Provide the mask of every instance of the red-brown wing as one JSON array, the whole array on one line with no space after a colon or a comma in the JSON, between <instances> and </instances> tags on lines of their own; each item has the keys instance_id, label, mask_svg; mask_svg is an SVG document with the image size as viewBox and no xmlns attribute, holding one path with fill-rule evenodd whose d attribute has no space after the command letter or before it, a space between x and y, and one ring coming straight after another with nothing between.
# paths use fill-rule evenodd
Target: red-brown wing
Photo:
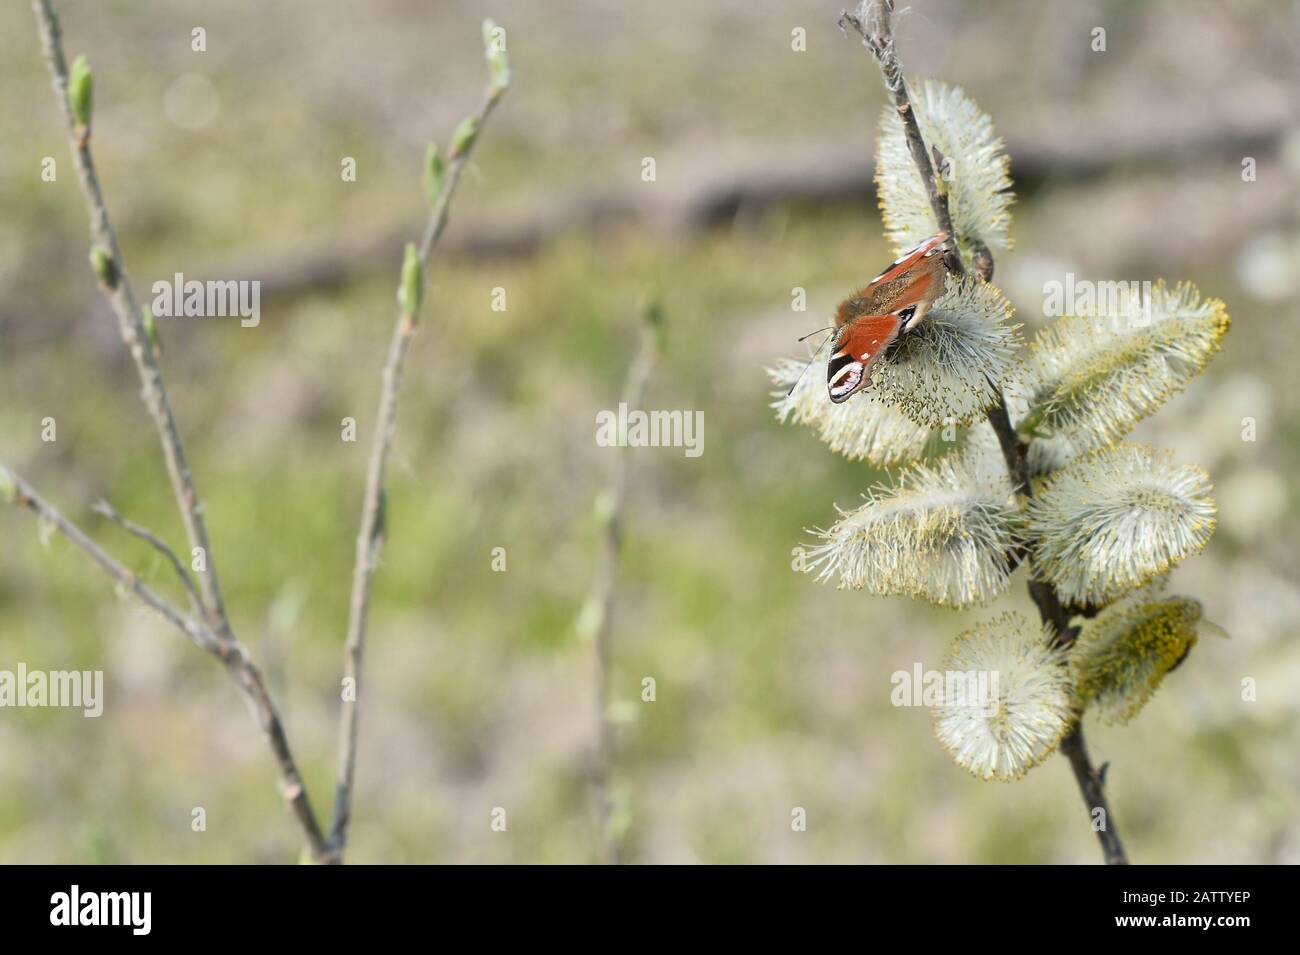
<instances>
[{"instance_id":1,"label":"red-brown wing","mask_svg":"<svg viewBox=\"0 0 1300 955\"><path fill-rule=\"evenodd\" d=\"M898 314L862 316L843 327L836 338L835 349L828 362L828 389L831 400L836 403L843 402L869 383L872 366L888 346L897 338L902 322Z\"/></svg>"},{"instance_id":2,"label":"red-brown wing","mask_svg":"<svg viewBox=\"0 0 1300 955\"><path fill-rule=\"evenodd\" d=\"M866 286L841 303L836 314L836 327L845 326L861 316L897 313L901 316L904 332L915 326L924 316L933 302L944 293L947 274L945 261L947 234L941 233L926 240L900 258Z\"/></svg>"},{"instance_id":3,"label":"red-brown wing","mask_svg":"<svg viewBox=\"0 0 1300 955\"><path fill-rule=\"evenodd\" d=\"M912 249L905 253L868 284L867 289L892 280L912 269L927 256L930 252L938 249L946 243L949 237L946 232L941 232L924 240Z\"/></svg>"},{"instance_id":4,"label":"red-brown wing","mask_svg":"<svg viewBox=\"0 0 1300 955\"><path fill-rule=\"evenodd\" d=\"M891 303L892 313L900 316L905 332L920 321L932 303L942 295L945 287L945 273L942 264L935 267L926 268L919 266L914 270L906 286Z\"/></svg>"}]
</instances>

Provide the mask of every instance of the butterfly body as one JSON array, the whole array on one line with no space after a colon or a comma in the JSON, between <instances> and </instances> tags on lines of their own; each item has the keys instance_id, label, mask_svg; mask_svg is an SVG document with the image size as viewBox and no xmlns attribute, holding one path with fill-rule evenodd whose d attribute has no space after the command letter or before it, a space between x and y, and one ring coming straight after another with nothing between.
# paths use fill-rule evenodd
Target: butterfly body
<instances>
[{"instance_id":1,"label":"butterfly body","mask_svg":"<svg viewBox=\"0 0 1300 955\"><path fill-rule=\"evenodd\" d=\"M947 274L945 259L948 234L940 233L925 240L899 258L866 286L847 298L837 309L835 338L827 374L829 396L833 402L840 403L867 386L874 363L896 339L919 324L933 303L944 293Z\"/></svg>"}]
</instances>

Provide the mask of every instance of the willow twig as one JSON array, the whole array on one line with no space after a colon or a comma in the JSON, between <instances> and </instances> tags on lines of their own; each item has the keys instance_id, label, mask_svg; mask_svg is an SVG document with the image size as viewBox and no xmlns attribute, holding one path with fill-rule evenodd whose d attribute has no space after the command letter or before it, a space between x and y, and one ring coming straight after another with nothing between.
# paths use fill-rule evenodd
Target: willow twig
<instances>
[{"instance_id":1,"label":"willow twig","mask_svg":"<svg viewBox=\"0 0 1300 955\"><path fill-rule=\"evenodd\" d=\"M142 581L128 568L114 557L36 492L34 488L10 469L0 466L0 482L5 484L10 503L15 507L29 511L46 525L54 528L75 546L84 552L115 581L187 636L202 649L220 656L222 643L202 620L185 614Z\"/></svg>"},{"instance_id":2,"label":"willow twig","mask_svg":"<svg viewBox=\"0 0 1300 955\"><path fill-rule=\"evenodd\" d=\"M170 563L181 582L189 598L192 612L201 615L202 611L202 602L191 577L171 547L153 532L126 518L118 512L105 500L99 500L91 510L107 518L121 527L129 533L147 542Z\"/></svg>"},{"instance_id":3,"label":"willow twig","mask_svg":"<svg viewBox=\"0 0 1300 955\"><path fill-rule=\"evenodd\" d=\"M595 807L600 859L604 864L618 862L618 852L611 830L612 804L609 784L613 759L613 736L609 713L609 677L614 609L619 558L622 540L623 514L630 469L630 449L621 443L616 452L611 484L598 512L603 525L599 560L588 605L594 615L585 625L593 637L595 724L595 743L591 767L592 796ZM644 306L640 343L637 354L629 367L621 394L621 403L631 410L641 405L645 387L657 357L661 315L658 304L651 298Z\"/></svg>"},{"instance_id":4,"label":"willow twig","mask_svg":"<svg viewBox=\"0 0 1300 955\"><path fill-rule=\"evenodd\" d=\"M343 673L352 690L342 700L339 746L339 761L330 843L333 861L341 861L345 849L354 788L360 709L361 680L372 579L383 544L385 483L386 469L394 437L403 369L415 328L414 316L399 309L381 379L380 396L364 491L356 548ZM447 225L452 200L482 128L506 88L492 82L473 120L477 133L467 146L451 159L443 185L417 248L421 267L425 269Z\"/></svg>"},{"instance_id":5,"label":"willow twig","mask_svg":"<svg viewBox=\"0 0 1300 955\"><path fill-rule=\"evenodd\" d=\"M294 760L278 713L258 670L234 634L225 609L199 499L154 347L150 346L138 300L131 285L98 180L90 146L90 130L79 125L68 96L69 74L62 44L59 22L50 0L33 0L32 4L53 86L67 125L74 162L89 215L92 247L107 258L108 269L101 276L102 287L118 320L120 334L131 355L141 380L143 399L157 431L172 488L189 543L206 556L206 570L197 576L205 629L215 642L200 644L219 658L235 679L269 743L279 769L282 796L289 802L314 859L324 861L328 856L326 843ZM78 530L72 537L70 523L54 523L113 576L121 581L111 558ZM151 606L159 608L140 591L132 589Z\"/></svg>"},{"instance_id":6,"label":"willow twig","mask_svg":"<svg viewBox=\"0 0 1300 955\"><path fill-rule=\"evenodd\" d=\"M181 611L145 583L36 492L34 488L7 468L0 466L0 482L8 487L9 503L34 514L45 524L54 528L74 545L85 553L118 584L191 639L195 645L216 657L236 679L254 716L268 738L280 772L280 788L305 836L314 860L326 861L327 847L308 798L275 706L266 690L260 672L237 641L233 643L214 631L201 614L190 615Z\"/></svg>"},{"instance_id":7,"label":"willow twig","mask_svg":"<svg viewBox=\"0 0 1300 955\"><path fill-rule=\"evenodd\" d=\"M955 265L962 268L958 238L953 229L946 190L937 189L932 163L912 108L896 47L892 26L893 0L864 0L854 12L842 11L840 19L841 29L847 24L862 36L864 45L874 55L903 125L910 152L924 184L940 230L952 235ZM1100 775L1093 768L1087 752L1081 722L1077 722L1061 743L1061 751L1069 760L1090 815L1100 808L1103 814L1103 826L1096 831L1107 864L1127 864L1127 858L1107 804ZM1032 497L1026 446L1012 426L1004 395L1000 397L988 412L988 419L997 436L1014 489L1027 498ZM1079 629L1070 625L1070 618L1054 587L1040 577L1030 558L1031 578L1028 587L1042 618L1054 631L1053 645L1068 649L1077 637ZM994 263L988 247L976 236L971 243L976 271L986 281L992 278Z\"/></svg>"},{"instance_id":8,"label":"willow twig","mask_svg":"<svg viewBox=\"0 0 1300 955\"><path fill-rule=\"evenodd\" d=\"M68 69L62 46L60 25L50 0L33 0L33 6L56 96L65 117L74 162L89 215L92 246L108 254L114 274L111 282L102 283L103 290L118 320L120 334L134 361L142 384L142 396L157 430L173 492L191 548L201 548L207 558L207 570L198 577L205 611L215 631L225 639L232 639L199 499L159 364L144 329L141 309L126 271L124 261L99 183L87 131L80 129L68 97Z\"/></svg>"},{"instance_id":9,"label":"willow twig","mask_svg":"<svg viewBox=\"0 0 1300 955\"><path fill-rule=\"evenodd\" d=\"M894 106L902 121L906 140L915 165L924 183L939 230L952 237L954 251L952 256L960 272L963 268L946 192L936 189L935 172L913 109L896 49L892 24L893 0L881 0L877 4L864 0L854 12L842 11L839 23L842 31L846 25L856 31L879 65L887 89L892 97Z\"/></svg>"}]
</instances>

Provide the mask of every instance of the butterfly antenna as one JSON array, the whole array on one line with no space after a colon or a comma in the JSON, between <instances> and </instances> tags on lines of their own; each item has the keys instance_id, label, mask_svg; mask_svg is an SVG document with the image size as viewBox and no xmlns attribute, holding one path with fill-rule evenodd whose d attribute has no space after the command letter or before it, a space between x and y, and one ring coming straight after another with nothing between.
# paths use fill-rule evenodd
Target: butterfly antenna
<instances>
[{"instance_id":1,"label":"butterfly antenna","mask_svg":"<svg viewBox=\"0 0 1300 955\"><path fill-rule=\"evenodd\" d=\"M825 343L825 339L818 346L815 352L788 391L786 397L791 395L815 360ZM834 332L834 325L809 333L798 340L801 342L810 337L823 331L827 331Z\"/></svg>"},{"instance_id":2,"label":"butterfly antenna","mask_svg":"<svg viewBox=\"0 0 1300 955\"><path fill-rule=\"evenodd\" d=\"M815 330L797 339L798 342L802 342L816 334L826 331L832 330L835 326L827 326L823 328Z\"/></svg>"}]
</instances>

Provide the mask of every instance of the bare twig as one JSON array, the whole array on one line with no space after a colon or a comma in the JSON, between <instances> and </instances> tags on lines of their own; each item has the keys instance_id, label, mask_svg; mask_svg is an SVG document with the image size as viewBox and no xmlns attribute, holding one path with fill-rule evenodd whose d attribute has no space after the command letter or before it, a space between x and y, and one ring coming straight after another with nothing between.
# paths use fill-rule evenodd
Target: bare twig
<instances>
[{"instance_id":1,"label":"bare twig","mask_svg":"<svg viewBox=\"0 0 1300 955\"><path fill-rule=\"evenodd\" d=\"M381 378L380 398L367 472L356 549L343 674L352 692L343 696L339 744L339 762L330 843L333 861L341 861L344 852L351 809L357 754L362 669L372 577L384 541L383 509L386 468L394 436L403 368L415 327L414 317L399 311ZM446 227L454 194L477 141L477 133L464 149L452 157L445 182L427 223L418 250L420 264L425 268ZM504 87L491 83L473 120L479 134L504 92Z\"/></svg>"},{"instance_id":2,"label":"bare twig","mask_svg":"<svg viewBox=\"0 0 1300 955\"><path fill-rule=\"evenodd\" d=\"M202 602L191 577L180 560L171 548L155 534L142 526L126 518L118 512L105 500L101 500L93 506L94 512L109 519L131 534L147 542L159 552L172 566L180 580L190 600L191 612L202 615Z\"/></svg>"},{"instance_id":3,"label":"bare twig","mask_svg":"<svg viewBox=\"0 0 1300 955\"><path fill-rule=\"evenodd\" d=\"M893 0L863 1L854 12L842 11L840 21L841 30L847 24L862 37L863 44L877 60L887 89L903 124L906 140L915 165L925 185L939 231L946 232L953 238L954 257L960 270L963 266L957 246L958 238L953 227L946 192L936 188L936 174L922 136L909 96L896 49L892 25Z\"/></svg>"},{"instance_id":4,"label":"bare twig","mask_svg":"<svg viewBox=\"0 0 1300 955\"><path fill-rule=\"evenodd\" d=\"M857 31L876 60L902 121L911 154L924 184L939 227L952 235L956 265L961 266L958 237L952 227L946 189L940 189L911 105L896 48L892 27L893 0L863 0L854 13L841 12L841 30L846 23ZM1061 744L1061 751L1069 759L1078 785L1090 812L1101 809L1104 822L1097 832L1107 864L1127 864L1127 858L1118 834L1113 827L1100 776L1090 764L1081 723L1077 722ZM1011 424L1005 398L1000 395L997 403L988 410L988 419L998 438L1014 489L1027 498L1032 497L1026 446ZM1050 625L1054 633L1053 645L1068 649L1078 636L1079 628L1070 625L1070 618L1054 587L1039 576L1030 557L1031 577L1028 588L1044 622ZM969 241L977 274L986 281L992 278L994 263L989 249L977 236ZM1023 554L1012 557L1018 565Z\"/></svg>"},{"instance_id":5,"label":"bare twig","mask_svg":"<svg viewBox=\"0 0 1300 955\"><path fill-rule=\"evenodd\" d=\"M1128 861L1122 842L1112 823L1110 810L1107 803L1104 790L1105 776L1109 764L1104 764L1100 771L1093 768L1086 746L1081 724L1076 722L1075 728L1061 741L1060 750L1068 759L1102 847L1105 861L1107 865L1127 865ZM1101 814L1100 820L1094 817L1099 810Z\"/></svg>"},{"instance_id":6,"label":"bare twig","mask_svg":"<svg viewBox=\"0 0 1300 955\"><path fill-rule=\"evenodd\" d=\"M617 449L610 487L600 509L603 529L600 557L588 605L595 617L586 622L593 636L594 650L595 744L591 768L592 788L601 863L618 862L618 849L611 831L611 797L609 786L613 758L612 728L609 717L609 694L608 689L614 607L624 508L630 465L629 449L621 444ZM621 402L630 410L639 407L658 353L658 340L662 318L659 303L649 298L644 306L640 345L637 354L629 367L621 395Z\"/></svg>"},{"instance_id":7,"label":"bare twig","mask_svg":"<svg viewBox=\"0 0 1300 955\"><path fill-rule=\"evenodd\" d=\"M220 660L236 679L254 716L268 738L280 772L280 789L303 831L314 860L326 861L327 848L295 763L277 711L264 686L261 675L240 644L223 638L202 617L185 614L147 585L38 494L30 485L7 468L0 466L0 483L12 485L11 503L34 514L84 552L115 581L187 636L199 647Z\"/></svg>"},{"instance_id":8,"label":"bare twig","mask_svg":"<svg viewBox=\"0 0 1300 955\"><path fill-rule=\"evenodd\" d=\"M125 269L124 262L97 177L88 131L80 129L68 97L68 70L62 46L59 22L50 0L33 0L33 6L56 96L66 119L74 161L89 214L92 246L104 251L112 261L113 281L103 284L104 292L118 319L121 337L129 349L142 382L142 395L158 432L171 485L191 548L201 548L206 556L206 571L199 576L205 611L215 631L224 639L233 639L225 612L202 510L157 358L148 344L141 309Z\"/></svg>"},{"instance_id":9,"label":"bare twig","mask_svg":"<svg viewBox=\"0 0 1300 955\"><path fill-rule=\"evenodd\" d=\"M220 656L223 644L203 621L187 615L169 603L167 599L139 580L135 574L98 544L39 495L31 485L7 468L0 466L0 481L12 485L12 505L35 514L41 521L57 530L74 545L84 552L114 580L186 635L200 648Z\"/></svg>"},{"instance_id":10,"label":"bare twig","mask_svg":"<svg viewBox=\"0 0 1300 955\"><path fill-rule=\"evenodd\" d=\"M100 274L104 291L118 319L120 334L135 362L142 384L142 396L157 430L176 503L191 547L203 550L206 569L198 578L205 629L215 643L200 643L217 656L234 676L269 743L279 769L282 795L289 803L314 859L325 862L328 854L325 840L295 763L277 711L258 670L235 637L226 614L201 507L154 348L149 345L141 310L124 268L123 259L96 174L90 146L90 131L79 124L68 96L69 78L58 18L49 0L33 0L33 7L53 85L68 128L73 157L89 213L92 248L108 258L108 268ZM72 539L116 578L115 562L79 531ZM60 528L66 535L71 524Z\"/></svg>"}]
</instances>

